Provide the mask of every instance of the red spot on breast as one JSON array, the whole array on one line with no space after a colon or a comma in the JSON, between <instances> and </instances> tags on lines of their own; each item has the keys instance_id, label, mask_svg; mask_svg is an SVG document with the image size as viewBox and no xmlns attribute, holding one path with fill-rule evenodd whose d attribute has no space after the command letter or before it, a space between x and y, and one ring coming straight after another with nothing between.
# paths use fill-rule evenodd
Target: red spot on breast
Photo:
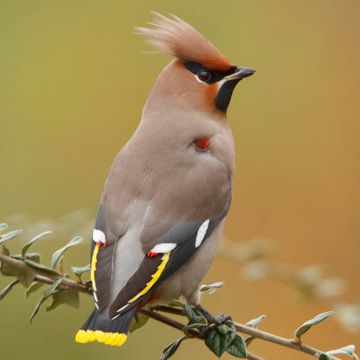
<instances>
[{"instance_id":1,"label":"red spot on breast","mask_svg":"<svg viewBox=\"0 0 360 360\"><path fill-rule=\"evenodd\" d=\"M210 141L209 138L199 138L194 141L194 143L198 149L205 150L209 149L210 145Z\"/></svg>"}]
</instances>

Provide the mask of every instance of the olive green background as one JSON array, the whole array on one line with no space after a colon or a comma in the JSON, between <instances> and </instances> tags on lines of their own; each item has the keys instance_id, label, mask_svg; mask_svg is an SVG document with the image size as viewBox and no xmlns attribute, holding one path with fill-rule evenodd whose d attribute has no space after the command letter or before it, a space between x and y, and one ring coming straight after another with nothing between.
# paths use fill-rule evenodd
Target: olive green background
<instances>
[{"instance_id":1,"label":"olive green background","mask_svg":"<svg viewBox=\"0 0 360 360\"><path fill-rule=\"evenodd\" d=\"M330 274L343 277L349 282L345 300L358 300L360 293L359 261L360 169L360 109L359 94L360 72L360 1L319 0L289 1L283 0L163 1L49 1L0 0L0 220L28 229L26 234L9 248L17 248L31 235L44 228L53 227L57 234L37 246L49 261L50 252L78 233L90 239L91 226L108 169L114 157L136 128L143 104L155 78L169 59L165 56L143 53L152 49L132 33L134 26L143 25L151 19L150 10L178 15L197 27L236 64L257 68L256 75L241 82L235 92L229 112L237 149L237 169L232 207L224 233L229 240L239 243L259 237L270 238L276 246L274 260L301 266L317 263L325 264ZM26 299L22 288L18 288L0 303L0 356L4 359L156 359L165 345L178 336L177 332L152 322L132 336L121 350L95 344L84 346L73 343L73 336L91 309L91 299L82 295L81 310L64 307L49 313L42 311L31 326L27 320L36 298ZM230 312L237 319L245 321L262 313L269 314L263 328L288 337L299 323L328 308L321 302L296 302L288 287L271 280L249 283L242 280L237 263L218 256L205 281L226 281L224 289L204 299L204 304L215 312ZM305 337L313 344L326 349L353 343L360 345L358 334L349 334L332 319ZM251 348L267 359L302 359L306 356L257 341ZM174 358L207 359L216 358L204 346L193 340L185 343ZM64 265L85 265L88 261L88 245L84 244L70 252ZM9 279L0 278L3 287Z\"/></svg>"}]
</instances>

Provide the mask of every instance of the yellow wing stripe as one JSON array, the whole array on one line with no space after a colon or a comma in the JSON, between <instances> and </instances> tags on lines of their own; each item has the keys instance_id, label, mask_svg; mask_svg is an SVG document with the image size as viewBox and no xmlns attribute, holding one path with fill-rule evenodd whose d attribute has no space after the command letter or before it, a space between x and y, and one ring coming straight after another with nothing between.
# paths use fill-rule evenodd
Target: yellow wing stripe
<instances>
[{"instance_id":1,"label":"yellow wing stripe","mask_svg":"<svg viewBox=\"0 0 360 360\"><path fill-rule=\"evenodd\" d=\"M97 242L92 255L91 266L91 270L90 277L92 284L93 291L97 291L95 279L95 273L96 269L97 257L101 243L99 242Z\"/></svg>"},{"instance_id":2,"label":"yellow wing stripe","mask_svg":"<svg viewBox=\"0 0 360 360\"><path fill-rule=\"evenodd\" d=\"M93 342L98 341L96 342L102 343L113 346L122 346L127 339L127 334L123 333L119 333L105 332L98 330L79 330L74 338L77 343L86 343Z\"/></svg>"},{"instance_id":3,"label":"yellow wing stripe","mask_svg":"<svg viewBox=\"0 0 360 360\"><path fill-rule=\"evenodd\" d=\"M145 288L135 296L127 302L130 303L134 302L149 291L157 281L161 275L164 270L167 263L168 263L170 256L170 252L167 253L163 254L161 261L162 259L162 261L158 267L156 272L152 275L152 279L147 283Z\"/></svg>"}]
</instances>

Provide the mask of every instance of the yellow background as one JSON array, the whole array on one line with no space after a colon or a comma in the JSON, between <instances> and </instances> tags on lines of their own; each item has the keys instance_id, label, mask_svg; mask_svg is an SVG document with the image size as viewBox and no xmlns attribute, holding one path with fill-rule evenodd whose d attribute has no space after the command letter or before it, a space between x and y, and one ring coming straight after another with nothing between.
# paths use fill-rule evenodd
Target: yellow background
<instances>
[{"instance_id":1,"label":"yellow background","mask_svg":"<svg viewBox=\"0 0 360 360\"><path fill-rule=\"evenodd\" d=\"M275 260L299 266L321 263L326 265L329 273L348 279L347 300L358 300L360 293L359 261L360 169L360 104L359 97L360 71L360 4L359 0L273 1L264 0L184 1L177 0L139 1L19 1L0 0L0 187L1 191L0 220L8 220L25 228L42 219L52 220L80 208L88 209L90 221L95 217L98 200L111 162L137 126L143 104L155 78L169 59L165 56L144 54L143 50L152 50L140 38L132 34L133 26L144 25L150 18L149 10L179 15L198 28L236 64L257 68L256 75L242 82L235 91L229 113L237 148L237 169L232 207L225 230L227 239L239 243L258 237L270 238L276 246ZM132 336L121 350L98 345L81 346L73 343L73 335L91 308L91 299L83 297L80 311L65 307L46 314L42 311L31 327L26 320L36 299L24 300L23 289L18 288L0 304L0 352L2 358L31 359L157 359L162 349L179 333L152 322ZM207 277L207 282L225 280L226 287L203 301L214 312L228 312L242 322L263 313L269 314L262 328L289 338L299 323L328 308L321 302L296 302L287 287L271 280L248 284L241 279L238 264L219 256ZM332 319L305 337L313 345L327 349L358 342L358 334L347 333ZM302 359L306 356L258 341L250 348L267 359ZM215 357L197 341L187 341L174 358L210 359ZM65 264L85 265L88 261L88 246L84 245L72 251ZM63 244L76 230L67 230L65 238L55 237L37 247L47 254ZM81 229L84 225L81 215L73 226ZM80 233L90 239L90 227ZM0 278L0 284L5 285L9 279Z\"/></svg>"}]
</instances>

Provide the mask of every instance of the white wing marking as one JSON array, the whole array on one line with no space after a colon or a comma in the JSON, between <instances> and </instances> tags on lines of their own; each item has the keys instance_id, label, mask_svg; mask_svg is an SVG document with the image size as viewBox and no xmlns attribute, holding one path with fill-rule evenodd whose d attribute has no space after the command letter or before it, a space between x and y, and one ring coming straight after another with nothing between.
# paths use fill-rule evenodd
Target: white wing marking
<instances>
[{"instance_id":1,"label":"white wing marking","mask_svg":"<svg viewBox=\"0 0 360 360\"><path fill-rule=\"evenodd\" d=\"M103 244L105 244L106 240L104 232L100 230L96 229L94 229L93 232L93 241L97 243L100 242Z\"/></svg>"},{"instance_id":2,"label":"white wing marking","mask_svg":"<svg viewBox=\"0 0 360 360\"><path fill-rule=\"evenodd\" d=\"M209 225L210 219L209 219L202 223L202 224L199 228L197 234L195 243L195 247L198 248L201 244L205 236Z\"/></svg>"}]
</instances>

